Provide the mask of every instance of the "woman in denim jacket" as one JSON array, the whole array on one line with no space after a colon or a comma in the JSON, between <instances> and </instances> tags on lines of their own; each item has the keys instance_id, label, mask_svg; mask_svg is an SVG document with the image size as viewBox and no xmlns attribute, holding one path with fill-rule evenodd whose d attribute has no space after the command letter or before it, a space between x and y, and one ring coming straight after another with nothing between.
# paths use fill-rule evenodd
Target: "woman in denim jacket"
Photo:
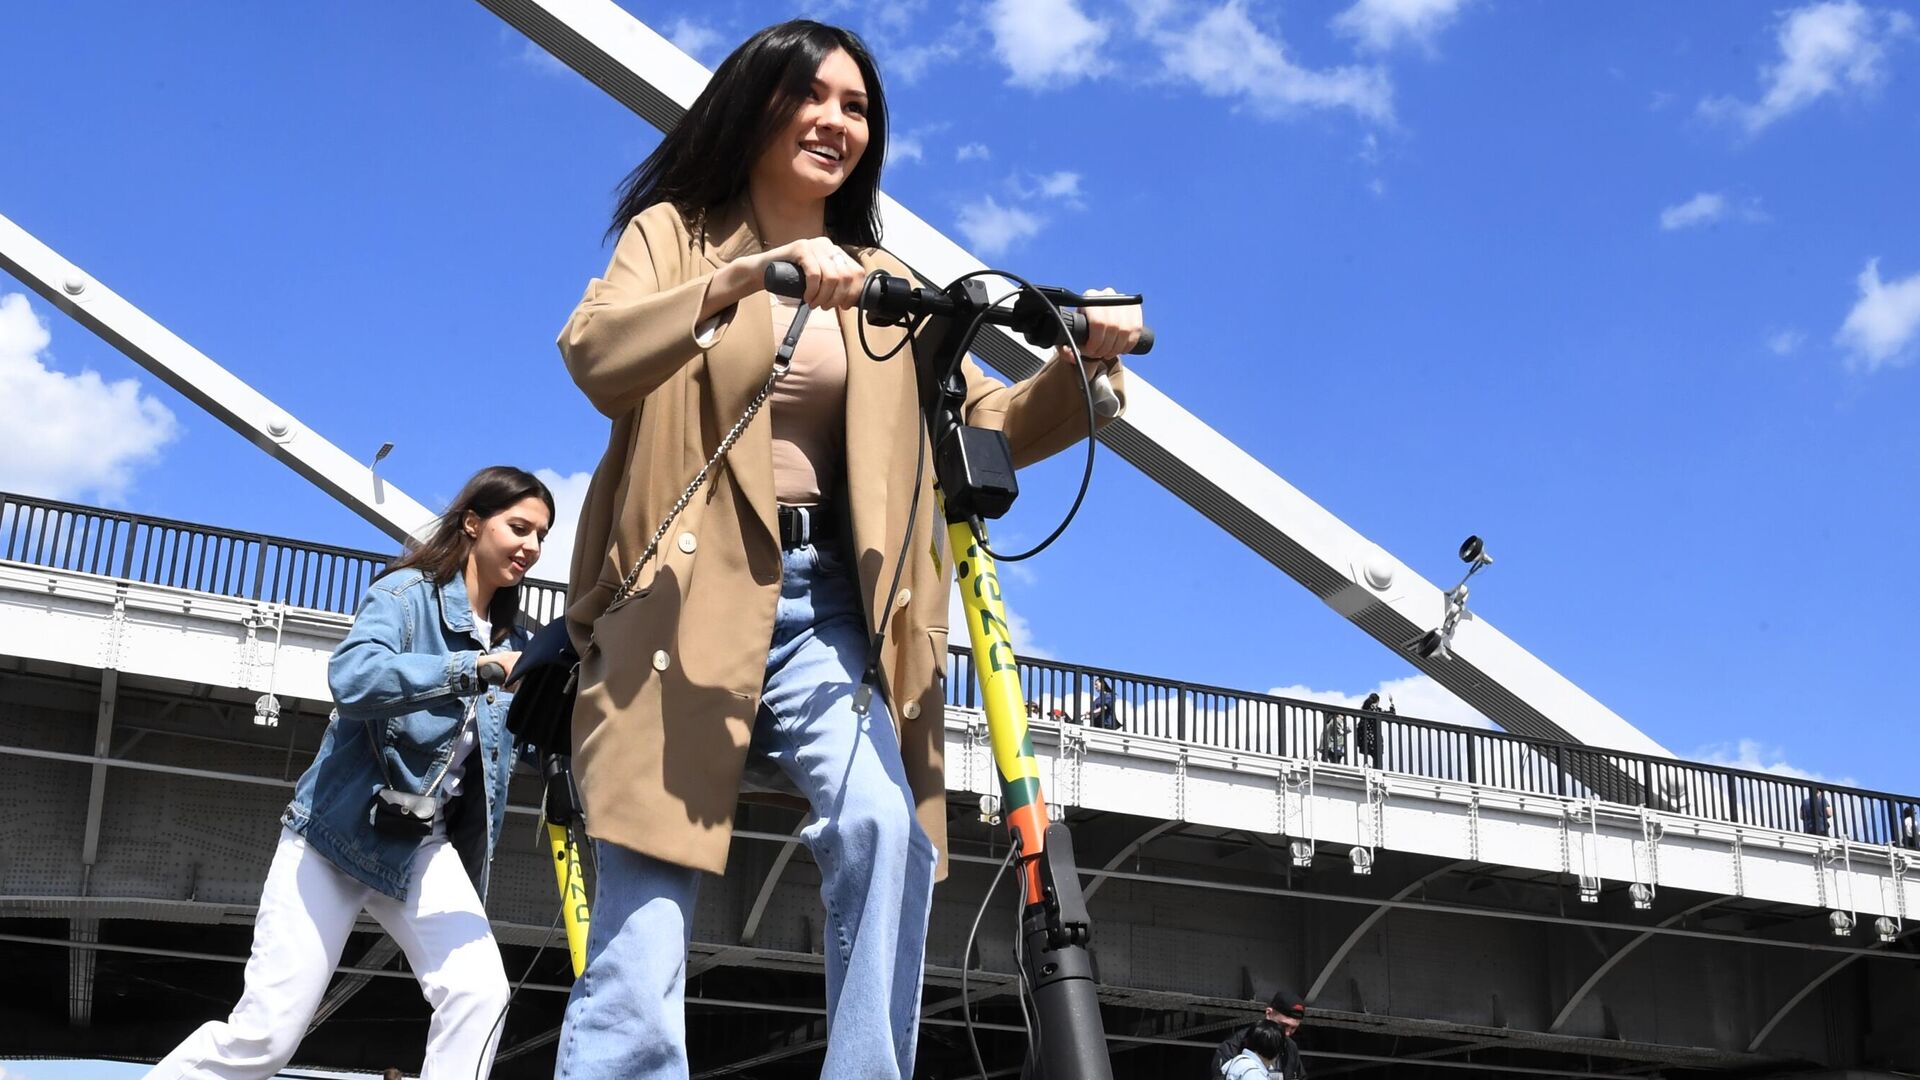
<instances>
[{"instance_id":1,"label":"woman in denim jacket","mask_svg":"<svg viewBox=\"0 0 1920 1080\"><path fill-rule=\"evenodd\" d=\"M403 950L433 1011L422 1076L470 1079L490 1067L510 987L483 908L489 861L502 826L514 753L504 722L510 695L499 688L527 639L518 625L519 585L537 558L554 514L552 496L537 478L519 469L495 465L471 478L426 541L400 557L368 588L348 634L330 658L329 683L336 706L315 760L296 785L260 902L243 995L227 1020L205 1023L148 1074L150 1078L267 1078L285 1066L303 1038L361 910L371 914ZM418 816L395 822L376 812L384 788L408 797Z\"/></svg>"}]
</instances>

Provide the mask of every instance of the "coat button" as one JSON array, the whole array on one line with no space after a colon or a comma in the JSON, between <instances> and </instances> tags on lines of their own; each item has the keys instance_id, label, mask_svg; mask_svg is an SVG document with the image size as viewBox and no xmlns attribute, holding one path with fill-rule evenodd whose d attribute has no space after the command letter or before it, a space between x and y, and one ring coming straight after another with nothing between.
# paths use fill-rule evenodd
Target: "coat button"
<instances>
[{"instance_id":1,"label":"coat button","mask_svg":"<svg viewBox=\"0 0 1920 1080\"><path fill-rule=\"evenodd\" d=\"M910 602L912 596L910 588L903 588L899 593L896 599L896 606L900 608L906 608Z\"/></svg>"},{"instance_id":2,"label":"coat button","mask_svg":"<svg viewBox=\"0 0 1920 1080\"><path fill-rule=\"evenodd\" d=\"M683 553L691 554L697 549L697 540L694 534L690 532L683 532L678 539L678 546Z\"/></svg>"},{"instance_id":3,"label":"coat button","mask_svg":"<svg viewBox=\"0 0 1920 1080\"><path fill-rule=\"evenodd\" d=\"M920 706L918 702L907 702L902 711L904 718L910 721L918 719L921 712Z\"/></svg>"},{"instance_id":4,"label":"coat button","mask_svg":"<svg viewBox=\"0 0 1920 1080\"><path fill-rule=\"evenodd\" d=\"M657 650L653 657L653 667L658 671L666 671L670 665L670 658L668 652L664 650Z\"/></svg>"}]
</instances>

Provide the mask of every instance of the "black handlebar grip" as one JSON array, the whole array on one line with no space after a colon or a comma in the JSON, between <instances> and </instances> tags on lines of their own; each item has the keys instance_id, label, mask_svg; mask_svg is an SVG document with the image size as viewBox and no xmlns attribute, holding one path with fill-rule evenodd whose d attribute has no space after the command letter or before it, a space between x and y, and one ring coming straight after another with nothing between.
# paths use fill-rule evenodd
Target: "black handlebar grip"
<instances>
[{"instance_id":1,"label":"black handlebar grip","mask_svg":"<svg viewBox=\"0 0 1920 1080\"><path fill-rule=\"evenodd\" d=\"M785 261L776 261L768 264L764 272L764 283L767 291L789 298L798 299L805 295L806 285L804 274L796 263Z\"/></svg>"},{"instance_id":2,"label":"black handlebar grip","mask_svg":"<svg viewBox=\"0 0 1920 1080\"><path fill-rule=\"evenodd\" d=\"M1088 323L1085 314L1079 311L1063 312L1070 328L1075 343L1083 346L1086 340ZM1143 328L1136 344L1128 351L1132 355L1142 355L1151 351L1154 341L1154 332L1149 328Z\"/></svg>"}]
</instances>

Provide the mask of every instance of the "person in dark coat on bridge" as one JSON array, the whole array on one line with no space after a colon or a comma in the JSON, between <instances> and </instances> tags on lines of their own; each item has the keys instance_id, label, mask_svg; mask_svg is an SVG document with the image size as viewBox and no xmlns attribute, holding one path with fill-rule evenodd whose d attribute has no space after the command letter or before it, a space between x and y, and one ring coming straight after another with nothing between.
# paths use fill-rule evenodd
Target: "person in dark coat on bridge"
<instances>
[{"instance_id":1,"label":"person in dark coat on bridge","mask_svg":"<svg viewBox=\"0 0 1920 1080\"><path fill-rule=\"evenodd\" d=\"M1814 789L1808 798L1802 800L1801 811L1803 831L1809 834L1826 837L1834 835L1834 811L1830 797L1823 790Z\"/></svg>"},{"instance_id":2,"label":"person in dark coat on bridge","mask_svg":"<svg viewBox=\"0 0 1920 1080\"><path fill-rule=\"evenodd\" d=\"M1115 695L1111 682L1104 677L1096 678L1094 698L1086 719L1089 725L1109 730L1117 729L1121 726L1114 713Z\"/></svg>"},{"instance_id":3,"label":"person in dark coat on bridge","mask_svg":"<svg viewBox=\"0 0 1920 1080\"><path fill-rule=\"evenodd\" d=\"M1362 714L1355 722L1355 743L1360 754L1375 770L1381 767L1381 746L1379 713L1383 711L1380 707L1380 693L1374 692L1369 694L1361 706Z\"/></svg>"}]
</instances>

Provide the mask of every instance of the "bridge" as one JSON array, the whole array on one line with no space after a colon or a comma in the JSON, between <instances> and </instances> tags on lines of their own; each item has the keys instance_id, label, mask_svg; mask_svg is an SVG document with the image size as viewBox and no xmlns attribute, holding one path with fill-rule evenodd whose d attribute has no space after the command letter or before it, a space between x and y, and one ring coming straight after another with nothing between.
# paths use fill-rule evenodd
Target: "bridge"
<instances>
[{"instance_id":1,"label":"bridge","mask_svg":"<svg viewBox=\"0 0 1920 1080\"><path fill-rule=\"evenodd\" d=\"M1913 797L1821 785L1836 814L1834 836L1801 832L1801 807L1815 786L1780 776L1397 716L1379 716L1379 759L1319 760L1320 732L1360 715L1331 706L1046 660L1021 668L1028 698L1071 719L1085 714L1096 677L1116 687L1118 730L1042 718L1033 728L1050 795L1073 826L1093 918L1101 993L1117 1076L1181 1075L1276 986L1293 987L1312 1003L1305 1047L1317 1076L1792 1076L1920 1061L1911 1018L1920 1002L1908 912L1920 902L1898 826ZM235 999L279 810L316 746L328 711L325 660L383 555L5 494L0 498L0 939L0 1020L11 1054L153 1057ZM692 951L688 1017L695 1075L802 1076L817 1068L824 1037L818 880L787 808L746 802L728 872L703 888ZM955 872L937 893L926 971L923 1074L955 1077L969 1060L961 1002L970 999L988 1069L1014 1076L1026 1038L1015 994L1009 898L990 906L971 955L966 935L1005 851L1003 831L982 820L981 797L996 790L966 650L950 655L946 740ZM554 945L552 874L535 834L536 780L518 780L489 907L513 977L529 973L509 1019L498 1076L546 1075L568 980L563 948ZM296 1063L338 1069L416 1068L426 1009L386 937L369 921L356 936ZM536 619L558 614L559 588L534 584L526 600Z\"/></svg>"}]
</instances>

